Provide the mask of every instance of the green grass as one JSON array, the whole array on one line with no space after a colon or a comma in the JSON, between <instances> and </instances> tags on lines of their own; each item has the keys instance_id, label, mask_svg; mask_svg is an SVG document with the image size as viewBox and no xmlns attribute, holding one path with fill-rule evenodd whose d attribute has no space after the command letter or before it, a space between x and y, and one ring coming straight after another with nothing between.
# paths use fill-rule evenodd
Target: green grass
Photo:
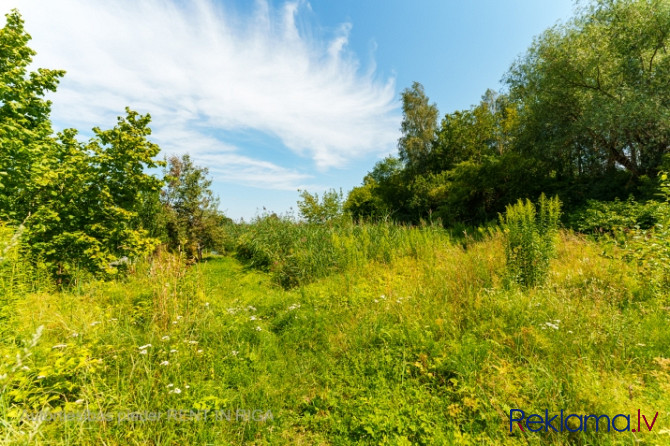
<instances>
[{"instance_id":1,"label":"green grass","mask_svg":"<svg viewBox=\"0 0 670 446\"><path fill-rule=\"evenodd\" d=\"M299 272L290 283L282 280L288 269L254 264L255 255L215 257L187 269L176 257L163 254L140 266L124 281L83 283L67 291L12 288L13 299L6 299L3 325L0 410L0 441L6 444L106 444L110 445L259 444L347 445L352 444L670 444L670 301L667 290L649 285L635 263L624 260L615 247L593 242L563 231L544 286L521 289L506 282L502 234L496 233L477 242L455 243L443 230L386 225L336 228L272 223L293 232L271 236L270 227L250 227L256 237L240 235L240 244L256 244ZM659 413L653 431L642 433L509 433L509 410L515 408L534 413L565 411L590 414ZM22 410L46 409L69 412L88 410L109 414L150 411L163 413L159 421L54 422L20 422ZM178 420L173 410L211 411L207 420ZM234 419L237 409L257 411L255 420ZM232 410L232 420L216 419L216 409L220 417Z\"/></svg>"}]
</instances>

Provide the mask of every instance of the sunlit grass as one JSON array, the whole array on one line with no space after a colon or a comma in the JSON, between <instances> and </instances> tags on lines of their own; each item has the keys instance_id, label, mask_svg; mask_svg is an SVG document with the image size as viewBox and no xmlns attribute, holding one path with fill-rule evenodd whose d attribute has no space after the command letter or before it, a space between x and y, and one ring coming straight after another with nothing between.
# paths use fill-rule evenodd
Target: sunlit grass
<instances>
[{"instance_id":1,"label":"sunlit grass","mask_svg":"<svg viewBox=\"0 0 670 446\"><path fill-rule=\"evenodd\" d=\"M668 357L670 310L667 294L648 288L634 265L621 260L611 248L563 231L545 285L524 290L506 282L502 234L496 233L477 242L454 243L445 232L428 228L370 228L316 229L314 234L327 234L329 246L353 246L336 252L355 259L333 263L285 290L277 279L277 270L258 271L232 257L213 257L188 269L179 259L162 253L153 263L139 265L127 281L87 282L70 291L21 292L8 305L12 306L2 345L3 362L0 405L3 442L11 444L628 444L665 444L669 442L670 368ZM653 431L642 433L509 433L509 409L536 411L609 414L660 413ZM87 410L107 414L150 411L164 414L161 420L143 422L113 419L103 422L20 422L21 411L46 409L73 412ZM212 411L207 419L180 420L172 410ZM237 409L273 414L262 420L234 416ZM233 420L215 419L215 411L233 411ZM303 245L303 250L324 255L322 249ZM28 347L38 328L43 327L34 346ZM15 368L17 352L23 363ZM302 237L310 228L297 228Z\"/></svg>"}]
</instances>

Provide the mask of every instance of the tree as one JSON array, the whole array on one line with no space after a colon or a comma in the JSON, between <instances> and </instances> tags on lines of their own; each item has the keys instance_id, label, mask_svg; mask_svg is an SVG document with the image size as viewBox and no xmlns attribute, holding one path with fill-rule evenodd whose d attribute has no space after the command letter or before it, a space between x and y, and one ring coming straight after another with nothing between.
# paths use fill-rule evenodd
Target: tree
<instances>
[{"instance_id":1,"label":"tree","mask_svg":"<svg viewBox=\"0 0 670 446\"><path fill-rule=\"evenodd\" d=\"M334 189L325 192L320 200L317 193L311 194L305 190L299 191L301 199L297 203L300 215L303 218L309 223L325 223L333 220L341 216L343 212L343 198L342 191L338 192Z\"/></svg>"},{"instance_id":2,"label":"tree","mask_svg":"<svg viewBox=\"0 0 670 446\"><path fill-rule=\"evenodd\" d=\"M519 106L520 122L523 132L517 148L524 153L547 160L554 166L558 174L567 178L602 175L619 170L627 172L631 178L636 179L644 175L655 175L662 158L670 146L670 90L666 87L670 73L670 55L666 52L670 41L670 3L666 0L597 0L583 8L579 15L566 24L553 27L540 36L526 54L511 69L506 78L512 95Z\"/></svg>"},{"instance_id":3,"label":"tree","mask_svg":"<svg viewBox=\"0 0 670 446\"><path fill-rule=\"evenodd\" d=\"M116 127L108 130L93 129L95 135L86 145L76 140L77 132L71 128L59 134L58 140L44 156L45 175L32 181L34 212L26 222L26 236L33 256L43 258L60 278L69 278L78 267L96 273L116 274L122 258L132 259L146 255L159 243L143 226L140 216L144 197L151 194L158 195L162 182L156 177L146 173L146 169L156 167L161 163L154 160L160 149L148 140L150 115L141 115L128 109L126 117L119 117Z\"/></svg>"},{"instance_id":4,"label":"tree","mask_svg":"<svg viewBox=\"0 0 670 446\"><path fill-rule=\"evenodd\" d=\"M409 171L419 172L424 169L426 160L431 151L437 127L438 110L435 104L429 104L429 99L425 94L423 86L419 82L414 82L411 88L407 88L402 93L403 120L401 126L402 135L398 142L399 155L401 160Z\"/></svg>"},{"instance_id":5,"label":"tree","mask_svg":"<svg viewBox=\"0 0 670 446\"><path fill-rule=\"evenodd\" d=\"M185 252L187 256L201 260L205 249L215 249L221 244L222 227L228 220L218 209L218 200L210 189L212 181L208 177L208 169L196 166L187 153L181 157L172 156L167 159L167 170L165 174L166 185L161 194L161 199L166 213L168 242L171 248L177 250Z\"/></svg>"},{"instance_id":6,"label":"tree","mask_svg":"<svg viewBox=\"0 0 670 446\"><path fill-rule=\"evenodd\" d=\"M36 53L26 45L31 37L25 32L24 23L18 11L12 10L6 17L6 26L0 30L0 218L16 223L23 221L28 214L35 211L34 192L35 181L48 173L43 162L45 153L50 152L54 143L49 115L51 106L51 102L43 98L48 91L55 91L59 80L65 73L61 70L50 70L41 68L29 73L27 69Z\"/></svg>"}]
</instances>

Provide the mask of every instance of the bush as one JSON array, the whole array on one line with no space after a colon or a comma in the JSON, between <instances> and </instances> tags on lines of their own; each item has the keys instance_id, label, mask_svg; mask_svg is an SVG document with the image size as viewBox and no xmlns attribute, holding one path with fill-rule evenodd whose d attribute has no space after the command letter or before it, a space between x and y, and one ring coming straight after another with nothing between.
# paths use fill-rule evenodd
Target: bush
<instances>
[{"instance_id":1,"label":"bush","mask_svg":"<svg viewBox=\"0 0 670 446\"><path fill-rule=\"evenodd\" d=\"M555 255L555 237L558 227L561 204L557 196L548 200L543 193L539 200L539 215L536 209L535 205L528 200L518 200L516 204L507 206L505 215L499 215L500 222L505 236L504 242L508 273L511 279L523 286L534 286L540 284L546 276L550 259Z\"/></svg>"},{"instance_id":2,"label":"bush","mask_svg":"<svg viewBox=\"0 0 670 446\"><path fill-rule=\"evenodd\" d=\"M662 220L664 204L653 200L642 203L635 201L632 197L625 201L616 200L609 202L589 200L586 207L575 213L570 219L569 225L578 231L591 234L601 234L606 233L610 234L623 229L650 229Z\"/></svg>"}]
</instances>

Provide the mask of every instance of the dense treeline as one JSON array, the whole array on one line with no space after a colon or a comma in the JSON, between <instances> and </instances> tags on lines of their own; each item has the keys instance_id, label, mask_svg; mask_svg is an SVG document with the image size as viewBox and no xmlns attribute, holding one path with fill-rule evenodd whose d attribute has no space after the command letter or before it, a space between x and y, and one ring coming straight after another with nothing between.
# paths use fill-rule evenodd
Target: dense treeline
<instances>
[{"instance_id":1,"label":"dense treeline","mask_svg":"<svg viewBox=\"0 0 670 446\"><path fill-rule=\"evenodd\" d=\"M80 271L115 275L135 258L145 255L162 243L193 258L201 257L203 248L215 248L220 237L220 228L227 220L217 209L217 201L212 195L206 169L195 166L187 155L162 161L156 159L161 149L150 141L150 117L128 109L113 128L105 130L97 127L92 130L94 135L87 143L79 140L75 129L66 129L54 135L50 119L51 102L44 98L46 93L55 91L64 71L43 69L27 72L35 52L27 46L30 37L17 10L7 14L7 24L0 32L0 223L15 227L22 235L25 256L41 264L61 279L69 279ZM165 167L163 178L150 174L150 169Z\"/></svg>"},{"instance_id":2,"label":"dense treeline","mask_svg":"<svg viewBox=\"0 0 670 446\"><path fill-rule=\"evenodd\" d=\"M670 144L670 57L667 50L670 39L670 3L666 0L598 0L581 8L572 20L549 29L537 37L524 56L515 62L504 77L506 92L499 94L490 90L484 94L480 103L468 109L446 114L438 125L438 108L430 102L421 84L415 83L402 93L403 118L398 156L381 160L348 197L346 207L355 217L391 217L400 221L411 222L438 217L449 225L456 223L474 224L493 219L510 203L519 198L537 198L541 192L559 195L569 210L591 199L604 200L651 197L657 187L657 173L670 165L667 155Z\"/></svg>"}]
</instances>

